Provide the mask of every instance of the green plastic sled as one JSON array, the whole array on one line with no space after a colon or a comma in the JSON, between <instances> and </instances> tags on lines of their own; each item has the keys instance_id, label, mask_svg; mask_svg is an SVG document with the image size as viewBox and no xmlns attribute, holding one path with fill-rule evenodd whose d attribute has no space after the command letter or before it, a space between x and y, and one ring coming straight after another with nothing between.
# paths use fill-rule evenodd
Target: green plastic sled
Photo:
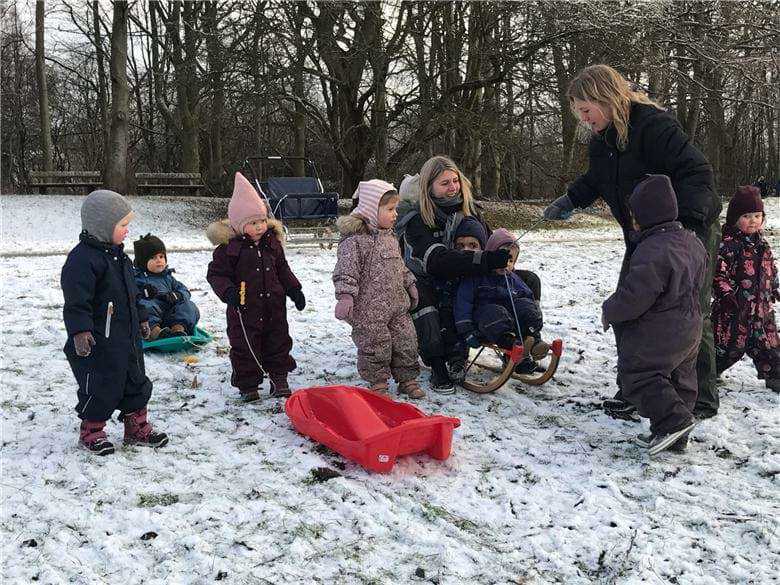
<instances>
[{"instance_id":1,"label":"green plastic sled","mask_svg":"<svg viewBox=\"0 0 780 585\"><path fill-rule=\"evenodd\" d=\"M175 352L195 349L206 344L212 340L212 336L204 330L196 326L193 336L181 336L142 342L143 351Z\"/></svg>"}]
</instances>

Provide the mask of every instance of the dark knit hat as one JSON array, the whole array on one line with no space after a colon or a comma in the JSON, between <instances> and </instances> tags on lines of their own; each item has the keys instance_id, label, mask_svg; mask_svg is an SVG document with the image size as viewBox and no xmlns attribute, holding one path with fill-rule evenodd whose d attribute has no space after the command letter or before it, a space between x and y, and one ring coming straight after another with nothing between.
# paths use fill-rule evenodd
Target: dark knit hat
<instances>
[{"instance_id":1,"label":"dark knit hat","mask_svg":"<svg viewBox=\"0 0 780 585\"><path fill-rule=\"evenodd\" d=\"M639 226L644 229L655 225L676 220L678 216L677 198L669 177L665 175L648 175L635 187L629 199L629 206Z\"/></svg>"},{"instance_id":2,"label":"dark knit hat","mask_svg":"<svg viewBox=\"0 0 780 585\"><path fill-rule=\"evenodd\" d=\"M483 225L475 218L470 216L466 216L461 221L456 229L453 237L453 241L459 237L474 237L479 241L480 247L484 250L487 239L487 234Z\"/></svg>"},{"instance_id":3,"label":"dark knit hat","mask_svg":"<svg viewBox=\"0 0 780 585\"><path fill-rule=\"evenodd\" d=\"M727 224L734 226L741 216L748 213L764 212L764 208L759 189L753 186L740 186L729 202L726 220Z\"/></svg>"},{"instance_id":4,"label":"dark knit hat","mask_svg":"<svg viewBox=\"0 0 780 585\"><path fill-rule=\"evenodd\" d=\"M159 238L150 234L146 234L133 243L134 251L134 263L136 267L142 270L146 270L148 262L152 257L161 252L167 256L165 245Z\"/></svg>"}]
</instances>

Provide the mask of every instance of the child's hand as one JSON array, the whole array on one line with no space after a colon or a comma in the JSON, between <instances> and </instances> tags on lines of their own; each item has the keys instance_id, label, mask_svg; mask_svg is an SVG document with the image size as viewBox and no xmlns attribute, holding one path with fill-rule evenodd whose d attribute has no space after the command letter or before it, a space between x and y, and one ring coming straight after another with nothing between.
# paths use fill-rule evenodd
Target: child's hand
<instances>
[{"instance_id":1,"label":"child's hand","mask_svg":"<svg viewBox=\"0 0 780 585\"><path fill-rule=\"evenodd\" d=\"M410 300L410 309L413 310L418 306L419 302L419 293L417 288L414 283L409 286L407 290Z\"/></svg>"},{"instance_id":2,"label":"child's hand","mask_svg":"<svg viewBox=\"0 0 780 585\"><path fill-rule=\"evenodd\" d=\"M173 305L183 300L183 296L179 293L173 292L167 292L165 293L161 293L156 296L156 298L165 302L169 304Z\"/></svg>"},{"instance_id":3,"label":"child's hand","mask_svg":"<svg viewBox=\"0 0 780 585\"><path fill-rule=\"evenodd\" d=\"M140 332L143 339L148 339L150 335L151 331L148 320L140 323Z\"/></svg>"},{"instance_id":4,"label":"child's hand","mask_svg":"<svg viewBox=\"0 0 780 585\"><path fill-rule=\"evenodd\" d=\"M91 350L96 344L94 337L90 331L86 331L75 334L74 339L74 343L76 354L81 357L86 357L91 354Z\"/></svg>"},{"instance_id":5,"label":"child's hand","mask_svg":"<svg viewBox=\"0 0 780 585\"><path fill-rule=\"evenodd\" d=\"M225 298L224 300L227 305L231 307L240 307L240 298L239 291L235 288L230 287L225 293Z\"/></svg>"},{"instance_id":6,"label":"child's hand","mask_svg":"<svg viewBox=\"0 0 780 585\"><path fill-rule=\"evenodd\" d=\"M145 284L140 287L140 291L143 297L147 299L153 299L157 296L159 291L156 287L150 284Z\"/></svg>"},{"instance_id":7,"label":"child's hand","mask_svg":"<svg viewBox=\"0 0 780 585\"><path fill-rule=\"evenodd\" d=\"M340 295L335 308L335 317L339 320L343 320L349 322L351 321L353 313L353 297L350 295Z\"/></svg>"},{"instance_id":8,"label":"child's hand","mask_svg":"<svg viewBox=\"0 0 780 585\"><path fill-rule=\"evenodd\" d=\"M291 289L287 291L286 295L294 302L295 306L298 311L302 311L306 306L306 302L305 297L301 289Z\"/></svg>"},{"instance_id":9,"label":"child's hand","mask_svg":"<svg viewBox=\"0 0 780 585\"><path fill-rule=\"evenodd\" d=\"M509 251L505 249L498 249L498 250L483 252L482 257L482 263L492 270L499 269L505 269L509 261L510 255Z\"/></svg>"}]
</instances>

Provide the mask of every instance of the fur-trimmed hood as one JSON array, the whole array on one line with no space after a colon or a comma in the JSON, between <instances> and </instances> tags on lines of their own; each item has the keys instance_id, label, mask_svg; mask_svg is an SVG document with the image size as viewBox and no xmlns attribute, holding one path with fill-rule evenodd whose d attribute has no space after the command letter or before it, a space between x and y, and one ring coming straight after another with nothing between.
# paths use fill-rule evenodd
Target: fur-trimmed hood
<instances>
[{"instance_id":1,"label":"fur-trimmed hood","mask_svg":"<svg viewBox=\"0 0 780 585\"><path fill-rule=\"evenodd\" d=\"M337 219L336 226L342 238L357 234L369 234L371 231L366 221L361 216L350 214Z\"/></svg>"},{"instance_id":2,"label":"fur-trimmed hood","mask_svg":"<svg viewBox=\"0 0 780 585\"><path fill-rule=\"evenodd\" d=\"M206 231L206 234L210 242L216 246L228 243L230 239L239 236L231 226L228 219L224 219L210 223ZM268 224L268 230L272 232L281 245L284 245L285 237L282 223L278 220L268 218L267 222Z\"/></svg>"}]
</instances>

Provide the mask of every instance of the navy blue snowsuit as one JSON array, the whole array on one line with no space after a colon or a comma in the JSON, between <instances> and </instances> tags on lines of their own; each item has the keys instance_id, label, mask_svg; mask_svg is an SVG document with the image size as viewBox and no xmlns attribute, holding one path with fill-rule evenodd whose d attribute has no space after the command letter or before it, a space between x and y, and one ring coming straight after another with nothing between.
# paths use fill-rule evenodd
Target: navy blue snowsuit
<instances>
[{"instance_id":1,"label":"navy blue snowsuit","mask_svg":"<svg viewBox=\"0 0 780 585\"><path fill-rule=\"evenodd\" d=\"M514 332L521 339L529 335L537 336L542 327L542 315L531 290L516 273L512 272L505 275L492 274L462 278L458 289L454 307L455 325L460 336L464 338L473 333L479 332L482 337L491 342L496 343L508 332ZM519 332L515 323L515 314L520 327Z\"/></svg>"},{"instance_id":2,"label":"navy blue snowsuit","mask_svg":"<svg viewBox=\"0 0 780 585\"><path fill-rule=\"evenodd\" d=\"M114 246L100 242L85 232L81 233L79 244L71 250L61 272L61 286L64 297L63 315L68 336L64 351L78 384L76 411L80 419L92 421L107 421L117 409L124 413L134 412L145 407L151 395L152 384L146 375L141 344L140 323L147 320L147 313L138 302L139 293L134 280L132 263L125 253L122 245ZM80 357L75 353L74 334L91 330L96 343L89 356ZM113 311L107 331L109 303L113 303Z\"/></svg>"},{"instance_id":3,"label":"navy blue snowsuit","mask_svg":"<svg viewBox=\"0 0 780 585\"><path fill-rule=\"evenodd\" d=\"M195 326L200 318L198 307L191 301L191 295L186 286L174 278L172 274L173 270L169 268L164 269L161 273L154 273L136 268L134 274L135 281L140 290L145 285L152 285L160 293L174 292L181 295L181 300L173 304L158 298L147 299L141 296L140 303L147 311L151 328L156 325L162 327L170 326L174 324L180 324L184 326L188 334L193 334Z\"/></svg>"}]
</instances>

